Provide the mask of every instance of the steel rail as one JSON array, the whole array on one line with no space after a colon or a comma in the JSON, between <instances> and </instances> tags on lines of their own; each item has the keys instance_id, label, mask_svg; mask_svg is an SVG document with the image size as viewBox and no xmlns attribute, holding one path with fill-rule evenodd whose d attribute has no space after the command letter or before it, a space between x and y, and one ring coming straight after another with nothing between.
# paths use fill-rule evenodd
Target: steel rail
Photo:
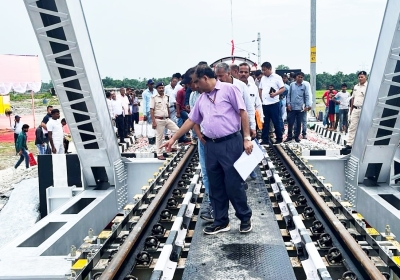
<instances>
[{"instance_id":1,"label":"steel rail","mask_svg":"<svg viewBox=\"0 0 400 280\"><path fill-rule=\"evenodd\" d=\"M280 145L275 145L276 150L278 151L287 164L292 170L294 174L304 187L325 216L331 225L337 232L353 255L360 263L363 268L372 280L384 280L386 279L362 249L355 239L354 239L328 206L306 178L282 148Z\"/></svg>"},{"instance_id":2,"label":"steel rail","mask_svg":"<svg viewBox=\"0 0 400 280\"><path fill-rule=\"evenodd\" d=\"M191 146L187 151L172 173L157 194L149 206L133 229L129 234L125 241L120 248L112 260L103 272L99 280L107 280L114 279L117 275L123 265L124 261L128 258L129 254L148 224L152 219L154 214L162 202L164 197L168 192L173 183L177 178L179 174L194 151L194 146Z\"/></svg>"}]
</instances>

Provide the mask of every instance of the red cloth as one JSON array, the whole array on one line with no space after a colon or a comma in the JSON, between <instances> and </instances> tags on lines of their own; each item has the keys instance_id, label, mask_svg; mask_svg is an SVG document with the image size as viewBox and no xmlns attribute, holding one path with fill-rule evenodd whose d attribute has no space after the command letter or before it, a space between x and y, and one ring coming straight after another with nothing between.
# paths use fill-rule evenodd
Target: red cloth
<instances>
[{"instance_id":1,"label":"red cloth","mask_svg":"<svg viewBox=\"0 0 400 280\"><path fill-rule=\"evenodd\" d=\"M329 107L329 103L330 99L329 95L330 91L329 90L327 91L323 94L323 97L326 97L326 107ZM336 96L337 92L336 89L335 91L334 89L333 92Z\"/></svg>"},{"instance_id":2,"label":"red cloth","mask_svg":"<svg viewBox=\"0 0 400 280\"><path fill-rule=\"evenodd\" d=\"M186 109L184 105L185 104L186 90L187 89L183 88L181 89L177 92L176 99L176 103L178 104L181 111L186 111Z\"/></svg>"}]
</instances>

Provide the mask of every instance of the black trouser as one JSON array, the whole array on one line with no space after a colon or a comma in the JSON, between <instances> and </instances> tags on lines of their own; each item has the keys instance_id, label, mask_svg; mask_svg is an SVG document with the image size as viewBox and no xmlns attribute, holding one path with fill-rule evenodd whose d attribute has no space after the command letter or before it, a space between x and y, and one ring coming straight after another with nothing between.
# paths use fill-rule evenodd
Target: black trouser
<instances>
[{"instance_id":1,"label":"black trouser","mask_svg":"<svg viewBox=\"0 0 400 280\"><path fill-rule=\"evenodd\" d=\"M281 125L282 121L281 107L280 102L276 102L276 103L268 105L262 105L263 109L264 117L264 122L263 126L262 137L263 141L267 141L269 138L270 120L271 120L275 128L276 139L278 140L282 140L282 129Z\"/></svg>"},{"instance_id":2,"label":"black trouser","mask_svg":"<svg viewBox=\"0 0 400 280\"><path fill-rule=\"evenodd\" d=\"M304 117L305 112L300 110L292 110L287 112L288 132L288 139L292 139L293 137L293 128L295 121L296 123L296 125L294 138L297 139L299 138L300 133L301 129L301 125Z\"/></svg>"},{"instance_id":3,"label":"black trouser","mask_svg":"<svg viewBox=\"0 0 400 280\"><path fill-rule=\"evenodd\" d=\"M118 134L121 143L124 142L124 117L121 113L121 115L119 115L115 118L115 122L118 130Z\"/></svg>"},{"instance_id":4,"label":"black trouser","mask_svg":"<svg viewBox=\"0 0 400 280\"><path fill-rule=\"evenodd\" d=\"M68 140L64 138L63 141L64 149L66 155L68 152L69 145L69 141Z\"/></svg>"},{"instance_id":5,"label":"black trouser","mask_svg":"<svg viewBox=\"0 0 400 280\"><path fill-rule=\"evenodd\" d=\"M19 151L17 151L16 144L18 136L18 134L14 133L14 144L16 152L17 155Z\"/></svg>"},{"instance_id":6,"label":"black trouser","mask_svg":"<svg viewBox=\"0 0 400 280\"><path fill-rule=\"evenodd\" d=\"M133 131L135 130L134 127L134 123L138 124L139 122L139 114L138 112L136 113L132 113L132 117L131 126Z\"/></svg>"},{"instance_id":7,"label":"black trouser","mask_svg":"<svg viewBox=\"0 0 400 280\"><path fill-rule=\"evenodd\" d=\"M125 115L124 120L124 130L125 134L124 137L128 137L128 135L130 132L131 120L131 115Z\"/></svg>"},{"instance_id":8,"label":"black trouser","mask_svg":"<svg viewBox=\"0 0 400 280\"><path fill-rule=\"evenodd\" d=\"M226 225L229 221L228 210L230 201L236 212L236 216L242 221L247 221L252 217L252 212L247 203L247 198L242 178L233 166L234 162L240 157L243 151L243 138L241 134L239 134L223 142L215 143L211 140L206 142L204 146L206 170L209 182L209 196L214 212L215 219L214 224L215 226Z\"/></svg>"}]
</instances>

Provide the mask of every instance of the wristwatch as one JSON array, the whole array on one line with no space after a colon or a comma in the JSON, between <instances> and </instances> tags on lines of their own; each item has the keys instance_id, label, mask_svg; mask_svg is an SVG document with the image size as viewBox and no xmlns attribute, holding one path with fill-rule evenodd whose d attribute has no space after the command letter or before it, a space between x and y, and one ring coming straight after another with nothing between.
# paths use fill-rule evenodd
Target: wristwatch
<instances>
[{"instance_id":1,"label":"wristwatch","mask_svg":"<svg viewBox=\"0 0 400 280\"><path fill-rule=\"evenodd\" d=\"M251 137L249 136L245 137L244 136L244 140L246 140L251 141Z\"/></svg>"}]
</instances>

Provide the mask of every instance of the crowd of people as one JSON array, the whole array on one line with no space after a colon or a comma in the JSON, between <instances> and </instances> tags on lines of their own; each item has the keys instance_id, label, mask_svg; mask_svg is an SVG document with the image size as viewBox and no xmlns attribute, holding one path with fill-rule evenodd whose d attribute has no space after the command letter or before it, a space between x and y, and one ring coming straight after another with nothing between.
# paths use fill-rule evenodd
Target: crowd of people
<instances>
[{"instance_id":1,"label":"crowd of people","mask_svg":"<svg viewBox=\"0 0 400 280\"><path fill-rule=\"evenodd\" d=\"M40 124L35 130L35 144L39 155L50 154L68 154L69 143L72 139L70 133L65 117L60 121L60 109L54 109L53 106L47 106L47 113ZM20 157L13 169L17 169L24 160L26 169L30 167L29 151L27 145L27 133L29 129L29 125L22 122L20 116L16 114L13 127L14 133L14 141L16 153Z\"/></svg>"},{"instance_id":2,"label":"crowd of people","mask_svg":"<svg viewBox=\"0 0 400 280\"><path fill-rule=\"evenodd\" d=\"M179 73L173 74L169 84L148 80L147 89L143 92L141 105L132 89L121 88L118 98L114 93L106 92L110 116L114 120L121 142L134 131L134 123L138 123L138 106L142 106L143 122L156 131L155 141L158 159L164 160L163 147L167 152L176 150L178 143L197 143L206 195L205 200L208 206L201 214L200 218L213 223L204 229L205 234L213 234L230 230L228 215L229 201L234 206L237 216L241 221L239 231L244 233L252 230L251 218L252 212L247 203L246 192L247 185L233 166L244 150L249 155L254 147L251 140L261 134L259 142L263 144L270 144L272 139L274 144L282 143L286 132L286 142L294 141L299 142L307 137L307 113L312 107L313 100L310 83L304 80L305 74L301 72L280 76L272 72L272 65L268 62L264 62L259 70L252 72L249 64L231 65L221 62L212 69L204 61L187 70L183 76ZM348 129L349 95L347 85L343 84L340 92L336 92L331 85L322 99L326 106L324 121L330 130L339 128L340 132L354 133L355 129L351 125ZM366 73L363 71L359 73L360 84L354 87L354 92L358 92L363 96L365 92ZM355 97L349 111L361 109L360 101ZM257 179L255 171L250 174L250 179ZM351 124L358 124L355 119ZM347 148L351 148L351 141Z\"/></svg>"}]
</instances>

